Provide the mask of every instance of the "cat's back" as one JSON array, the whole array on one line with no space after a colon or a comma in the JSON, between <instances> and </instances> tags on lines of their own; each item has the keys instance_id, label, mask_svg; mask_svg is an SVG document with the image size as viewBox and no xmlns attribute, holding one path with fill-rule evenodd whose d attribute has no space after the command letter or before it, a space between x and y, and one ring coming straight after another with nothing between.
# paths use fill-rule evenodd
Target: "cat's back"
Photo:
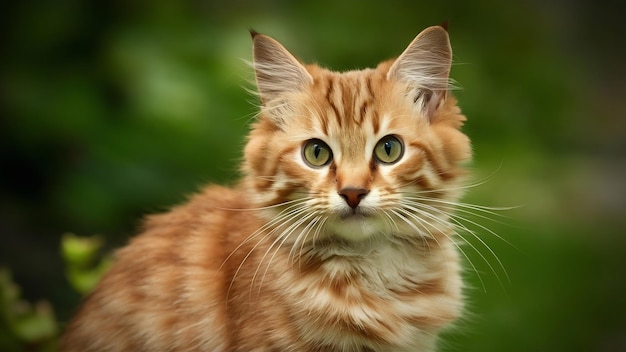
<instances>
[{"instance_id":1,"label":"cat's back","mask_svg":"<svg viewBox=\"0 0 626 352\"><path fill-rule=\"evenodd\" d=\"M232 251L232 243L241 243L240 237L257 227L257 219L247 206L245 195L236 189L212 186L192 197L186 204L177 207L166 213L151 216L146 219L143 232L116 253L115 263L83 305L70 324L61 343L61 351L103 351L208 350L217 351L225 349L228 344L226 310L225 303L229 282L222 267Z\"/></svg>"}]
</instances>

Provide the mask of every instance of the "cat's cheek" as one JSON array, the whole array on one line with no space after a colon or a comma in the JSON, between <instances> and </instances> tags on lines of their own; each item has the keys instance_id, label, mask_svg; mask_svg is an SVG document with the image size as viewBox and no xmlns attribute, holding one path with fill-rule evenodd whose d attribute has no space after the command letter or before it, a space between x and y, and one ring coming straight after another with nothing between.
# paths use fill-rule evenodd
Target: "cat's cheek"
<instances>
[{"instance_id":1,"label":"cat's cheek","mask_svg":"<svg viewBox=\"0 0 626 352\"><path fill-rule=\"evenodd\" d=\"M457 129L444 126L437 126L434 130L440 140L443 147L441 153L449 163L453 164L465 162L470 160L472 156L471 142L467 136Z\"/></svg>"}]
</instances>

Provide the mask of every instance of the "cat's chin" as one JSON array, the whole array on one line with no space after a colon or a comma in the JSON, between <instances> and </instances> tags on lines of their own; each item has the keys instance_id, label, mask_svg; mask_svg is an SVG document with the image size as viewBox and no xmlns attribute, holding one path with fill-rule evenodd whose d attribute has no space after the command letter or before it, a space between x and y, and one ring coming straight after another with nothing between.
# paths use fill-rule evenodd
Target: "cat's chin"
<instances>
[{"instance_id":1,"label":"cat's chin","mask_svg":"<svg viewBox=\"0 0 626 352\"><path fill-rule=\"evenodd\" d=\"M359 213L353 213L339 216L329 221L327 225L327 229L330 234L344 240L356 242L370 239L383 233L386 227L384 222L376 217L366 215Z\"/></svg>"}]
</instances>

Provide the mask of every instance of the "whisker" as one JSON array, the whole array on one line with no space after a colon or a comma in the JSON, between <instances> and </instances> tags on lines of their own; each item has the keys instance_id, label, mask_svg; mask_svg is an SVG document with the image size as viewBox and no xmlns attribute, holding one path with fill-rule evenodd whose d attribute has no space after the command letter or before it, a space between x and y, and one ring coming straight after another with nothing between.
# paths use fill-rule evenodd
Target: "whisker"
<instances>
[{"instance_id":1,"label":"whisker","mask_svg":"<svg viewBox=\"0 0 626 352\"><path fill-rule=\"evenodd\" d=\"M437 208L442 208L448 216L456 218L470 223L486 231L515 249L521 252L523 252L510 242L490 229L482 225L467 218L456 214L458 212L466 214L491 221L500 224L510 226L508 224L485 215L486 214L503 218L507 218L504 215L496 213L492 210L506 210L513 209L516 207L504 208L497 208L487 207L466 203L458 203L436 199L417 197L404 197L407 199L412 200L423 201L415 204L431 207L433 210L442 211ZM429 202L442 203L437 205L437 207L424 204Z\"/></svg>"},{"instance_id":2,"label":"whisker","mask_svg":"<svg viewBox=\"0 0 626 352\"><path fill-rule=\"evenodd\" d=\"M399 209L391 210L395 215L407 223L411 227L415 230L426 246L430 251L430 245L426 239L427 238L431 238L436 240L431 231L424 225L424 221L418 217L402 208L397 208ZM420 230L417 225L410 221L409 218L416 220L425 230ZM428 236L424 236L423 231L427 232Z\"/></svg>"},{"instance_id":3,"label":"whisker","mask_svg":"<svg viewBox=\"0 0 626 352\"><path fill-rule=\"evenodd\" d=\"M314 211L313 214L314 216L312 220L308 222L305 227L297 238L293 248L297 248L298 240L300 243L300 252L298 256L297 255L298 261L298 266L301 271L302 265L302 259L304 256L304 247L307 241L306 241L311 231L314 231L312 236L315 236L315 233L320 230L318 224L323 217L319 215L320 211ZM295 263L295 257L294 260Z\"/></svg>"},{"instance_id":4,"label":"whisker","mask_svg":"<svg viewBox=\"0 0 626 352\"><path fill-rule=\"evenodd\" d=\"M291 205L282 210L277 216L265 224L250 235L243 241L231 252L217 270L221 270L226 262L231 258L233 254L237 251L244 245L258 235L259 232L263 232L266 229L273 226L277 223L283 220L285 216L288 216L288 213L298 206L298 204L291 204ZM281 203L282 205L290 203L294 203L297 201L289 201L291 202ZM304 204L307 200L297 200Z\"/></svg>"},{"instance_id":5,"label":"whisker","mask_svg":"<svg viewBox=\"0 0 626 352\"><path fill-rule=\"evenodd\" d=\"M273 227L287 218L292 215L292 213L301 211L306 208L305 204L293 204L282 210L276 217L269 221L250 235L245 238L227 257L220 266L218 270L221 270L228 260L240 249L247 243L260 235L269 228ZM247 260L261 243L279 229L281 225L279 225L263 236L247 253L237 268L229 285L227 296L228 297L233 284L243 266ZM301 203L305 203L304 199Z\"/></svg>"},{"instance_id":6,"label":"whisker","mask_svg":"<svg viewBox=\"0 0 626 352\"><path fill-rule=\"evenodd\" d=\"M484 282L477 268L467 254L459 245L459 244L442 231L441 234L447 237L458 250L465 258L472 268L474 272L477 276L482 286L484 291L486 291L486 287ZM428 213L418 209L413 208L409 205L409 209L426 216L448 227L450 224ZM468 242L461 236L458 237L473 248L472 249L482 256L489 266L491 266L484 256L478 250L472 243ZM423 221L413 213L406 211L407 214L411 215L411 217L419 220ZM451 229L454 233L458 235L458 232ZM404 206L408 206L405 203Z\"/></svg>"},{"instance_id":7,"label":"whisker","mask_svg":"<svg viewBox=\"0 0 626 352\"><path fill-rule=\"evenodd\" d=\"M471 183L458 186L450 187L437 187L436 189L428 190L427 189L414 191L413 193L418 194L422 194L437 193L469 189L481 186L485 184L491 180L500 171L502 167L502 162L491 174ZM406 183L395 188L401 192L401 188L411 187L415 187L415 184L411 182L406 182Z\"/></svg>"},{"instance_id":8,"label":"whisker","mask_svg":"<svg viewBox=\"0 0 626 352\"><path fill-rule=\"evenodd\" d=\"M294 224L290 224L288 220L295 218L299 215L303 213L307 210L307 205L302 205L299 207L294 209L293 211L283 215L282 217L273 219L272 222L278 222L282 223L272 229L271 234L277 233L281 228L288 225L287 229L281 231L280 233L273 242L265 253L260 262L262 263L268 253L278 241L280 241L286 231L288 231L294 227ZM258 267L257 271L253 277L254 282L254 278L258 272Z\"/></svg>"},{"instance_id":9,"label":"whisker","mask_svg":"<svg viewBox=\"0 0 626 352\"><path fill-rule=\"evenodd\" d=\"M281 248L283 248L284 244L297 228L310 219L310 218L315 215L310 213L293 223L286 229L281 232L281 233L270 246L260 261L255 272L253 276L252 282L254 282L260 268L266 257L275 245L277 245L275 250L266 266L259 284L259 294L268 271L276 255ZM292 214L294 218L303 213L305 213L308 208L304 208L297 213ZM294 247L293 246L288 255L288 258L290 258Z\"/></svg>"},{"instance_id":10,"label":"whisker","mask_svg":"<svg viewBox=\"0 0 626 352\"><path fill-rule=\"evenodd\" d=\"M324 227L326 222L328 219L328 217L322 217L322 218L315 231L312 238L312 247L315 248L315 243L316 239L318 239L321 232Z\"/></svg>"},{"instance_id":11,"label":"whisker","mask_svg":"<svg viewBox=\"0 0 626 352\"><path fill-rule=\"evenodd\" d=\"M487 243L474 231L470 229L455 218L452 218L453 221L465 231L470 234L484 246L496 260L499 266L504 273L508 283L510 284L511 282L508 272L499 257ZM485 258L480 252L478 252L480 255L487 263L493 272L501 286L504 288L504 286L501 280L499 275L498 275L493 267ZM467 244L471 243L466 241ZM459 237L463 238L462 236Z\"/></svg>"},{"instance_id":12,"label":"whisker","mask_svg":"<svg viewBox=\"0 0 626 352\"><path fill-rule=\"evenodd\" d=\"M384 216L385 222L390 226L390 230L391 229L395 228L395 232L399 232L400 230L398 226L391 215L390 215L388 211L384 209L382 209L382 213L383 213L385 217Z\"/></svg>"},{"instance_id":13,"label":"whisker","mask_svg":"<svg viewBox=\"0 0 626 352\"><path fill-rule=\"evenodd\" d=\"M288 205L299 202L305 202L309 200L305 198L300 198L298 199L290 200L275 204L261 207L239 208L232 208L216 207L214 208L218 210L231 211L254 211L270 209L281 207L287 205Z\"/></svg>"},{"instance_id":14,"label":"whisker","mask_svg":"<svg viewBox=\"0 0 626 352\"><path fill-rule=\"evenodd\" d=\"M476 234L476 232L470 229L454 217L446 213L444 214L450 216L450 220L455 224L478 240L490 253L495 258L510 284L510 278L506 269L500 259L486 242ZM441 212L441 210L426 204L412 202L412 205L404 204L416 212L420 212L434 220L439 221L444 221L426 211L417 207L422 207L437 212ZM456 232L463 241L476 251L477 254L484 260L496 277L502 287L504 286L500 278L492 264L486 258L476 247L457 232ZM467 219L463 219L488 231L501 239L497 234L481 225L478 224Z\"/></svg>"},{"instance_id":15,"label":"whisker","mask_svg":"<svg viewBox=\"0 0 626 352\"><path fill-rule=\"evenodd\" d=\"M519 248L503 237L492 230L483 225L468 218L460 215L454 214L450 214L452 218L458 219L469 223L487 232L502 241L516 250L523 253ZM473 213L469 211L465 211L457 208L457 211L465 213L474 216L489 220L500 224L507 225L506 223L496 220L480 214Z\"/></svg>"},{"instance_id":16,"label":"whisker","mask_svg":"<svg viewBox=\"0 0 626 352\"><path fill-rule=\"evenodd\" d=\"M293 258L293 262L295 262L295 250L298 246L299 242L301 250L305 242L306 236L310 230L311 227L314 226L314 221L318 216L318 211L314 211L297 221L293 230L289 231L291 232L295 231L298 227L305 223L306 223L305 227L302 229L296 238L292 247L289 253L288 258ZM312 218L309 222L308 220ZM288 235L291 236L291 233Z\"/></svg>"},{"instance_id":17,"label":"whisker","mask_svg":"<svg viewBox=\"0 0 626 352\"><path fill-rule=\"evenodd\" d=\"M497 211L505 211L517 209L522 206L498 207L492 207L460 202L450 201L443 199L427 197L423 197L407 195L406 194L402 196L407 199L445 204L455 208L458 207L466 208L490 214L496 216L501 217L505 216L501 214L495 212Z\"/></svg>"}]
</instances>

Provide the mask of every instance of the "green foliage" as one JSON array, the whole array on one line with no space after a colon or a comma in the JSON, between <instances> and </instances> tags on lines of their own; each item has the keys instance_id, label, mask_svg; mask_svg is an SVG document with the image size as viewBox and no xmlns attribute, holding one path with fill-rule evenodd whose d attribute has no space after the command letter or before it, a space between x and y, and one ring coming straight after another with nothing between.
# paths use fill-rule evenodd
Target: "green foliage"
<instances>
[{"instance_id":1,"label":"green foliage","mask_svg":"<svg viewBox=\"0 0 626 352\"><path fill-rule=\"evenodd\" d=\"M21 351L42 352L55 351L60 325L55 316L51 305L46 301L40 301L32 304L21 298L21 292L19 286L14 283L8 269L0 267L0 351ZM80 237L68 233L62 237L61 246L61 252L65 263L67 278L74 289L83 295L93 290L102 276L110 266L112 260L110 255L102 256L100 252L104 242L100 236Z\"/></svg>"},{"instance_id":2,"label":"green foliage","mask_svg":"<svg viewBox=\"0 0 626 352\"><path fill-rule=\"evenodd\" d=\"M102 276L110 266L112 260L110 256L100 258L100 250L103 244L102 238L98 236L88 237L78 237L72 234L65 234L62 239L61 247L64 260L66 264L66 276L73 288L78 292L84 295L90 292L96 285Z\"/></svg>"},{"instance_id":3,"label":"green foliage","mask_svg":"<svg viewBox=\"0 0 626 352\"><path fill-rule=\"evenodd\" d=\"M54 351L56 339L59 327L50 304L44 300L32 304L22 299L19 286L14 283L8 269L0 267L0 351L36 351L41 352Z\"/></svg>"}]
</instances>

